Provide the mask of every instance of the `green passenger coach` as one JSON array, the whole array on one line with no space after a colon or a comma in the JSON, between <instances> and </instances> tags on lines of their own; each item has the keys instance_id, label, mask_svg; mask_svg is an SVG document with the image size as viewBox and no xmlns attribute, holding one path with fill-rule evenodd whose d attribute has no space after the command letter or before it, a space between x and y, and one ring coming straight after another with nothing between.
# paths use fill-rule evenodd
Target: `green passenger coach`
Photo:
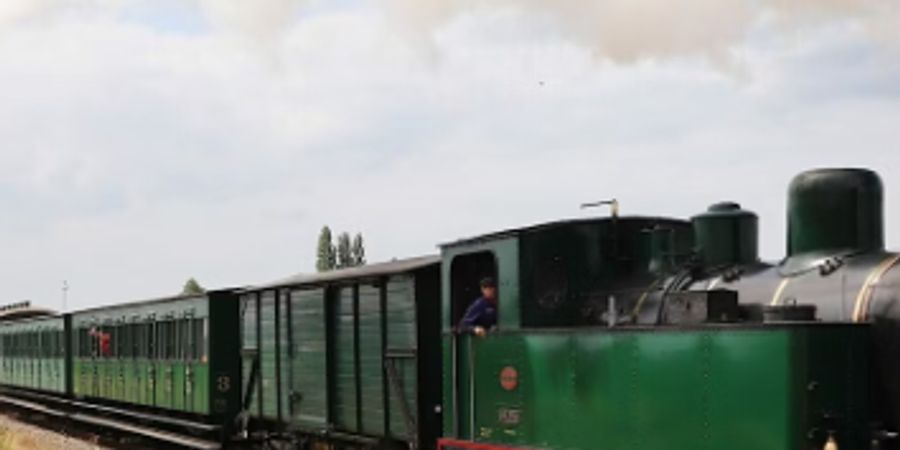
<instances>
[{"instance_id":1,"label":"green passenger coach","mask_svg":"<svg viewBox=\"0 0 900 450\"><path fill-rule=\"evenodd\" d=\"M169 298L100 308L76 312L71 315L73 396L140 406L152 409L225 420L236 413L239 403L240 387L239 357L234 350L237 344L237 298L229 291L215 291L203 295Z\"/></svg>"},{"instance_id":2,"label":"green passenger coach","mask_svg":"<svg viewBox=\"0 0 900 450\"><path fill-rule=\"evenodd\" d=\"M0 384L24 388L60 393L65 393L67 380L66 359L65 319L61 316L48 316L0 323Z\"/></svg>"}]
</instances>

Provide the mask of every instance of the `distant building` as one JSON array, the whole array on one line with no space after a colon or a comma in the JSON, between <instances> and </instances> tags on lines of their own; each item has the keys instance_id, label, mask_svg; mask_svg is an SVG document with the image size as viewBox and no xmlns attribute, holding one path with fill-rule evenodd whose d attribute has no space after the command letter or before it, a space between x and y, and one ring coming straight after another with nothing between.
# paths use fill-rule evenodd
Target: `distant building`
<instances>
[{"instance_id":1,"label":"distant building","mask_svg":"<svg viewBox=\"0 0 900 450\"><path fill-rule=\"evenodd\" d=\"M51 315L58 315L57 311L51 309L32 306L30 301L23 301L0 306L0 321L16 320Z\"/></svg>"}]
</instances>

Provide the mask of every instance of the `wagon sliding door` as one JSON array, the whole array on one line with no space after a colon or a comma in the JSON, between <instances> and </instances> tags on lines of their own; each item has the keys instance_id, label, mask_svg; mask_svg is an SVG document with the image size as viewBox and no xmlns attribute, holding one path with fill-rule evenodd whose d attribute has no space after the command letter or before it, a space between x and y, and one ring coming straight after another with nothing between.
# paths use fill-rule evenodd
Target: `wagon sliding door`
<instances>
[{"instance_id":1,"label":"wagon sliding door","mask_svg":"<svg viewBox=\"0 0 900 450\"><path fill-rule=\"evenodd\" d=\"M359 431L359 399L357 395L357 370L356 360L358 343L356 334L355 319L356 311L355 290L353 286L346 286L335 289L335 297L333 303L333 355L334 359L332 417L335 426L342 431L355 432Z\"/></svg>"},{"instance_id":2,"label":"wagon sliding door","mask_svg":"<svg viewBox=\"0 0 900 450\"><path fill-rule=\"evenodd\" d=\"M361 422L361 433L372 436L380 436L385 434L385 396L383 352L383 329L381 293L381 284L366 284L360 283L358 287L358 311L357 316L358 338L358 374Z\"/></svg>"},{"instance_id":3,"label":"wagon sliding door","mask_svg":"<svg viewBox=\"0 0 900 450\"><path fill-rule=\"evenodd\" d=\"M291 347L292 357L289 364L290 382L289 409L294 424L303 429L321 429L327 425L327 361L325 295L325 289L313 289L309 290L293 290L290 294L290 311Z\"/></svg>"},{"instance_id":4,"label":"wagon sliding door","mask_svg":"<svg viewBox=\"0 0 900 450\"><path fill-rule=\"evenodd\" d=\"M415 279L410 276L395 276L388 281L386 289L386 308L387 342L385 366L389 390L389 434L397 438L416 441L417 425L417 337L415 291Z\"/></svg>"}]
</instances>

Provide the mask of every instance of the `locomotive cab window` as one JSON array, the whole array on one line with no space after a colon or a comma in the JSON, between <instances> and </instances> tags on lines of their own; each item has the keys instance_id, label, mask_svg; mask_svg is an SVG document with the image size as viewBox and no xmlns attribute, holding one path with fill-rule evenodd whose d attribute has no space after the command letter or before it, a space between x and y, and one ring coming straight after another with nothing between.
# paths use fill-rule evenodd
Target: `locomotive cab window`
<instances>
[{"instance_id":1,"label":"locomotive cab window","mask_svg":"<svg viewBox=\"0 0 900 450\"><path fill-rule=\"evenodd\" d=\"M453 259L451 267L451 311L452 325L460 331L468 331L476 326L480 326L487 329L495 327L497 322L497 304L502 294L499 290L497 280L498 271L496 256L490 250L458 256Z\"/></svg>"}]
</instances>

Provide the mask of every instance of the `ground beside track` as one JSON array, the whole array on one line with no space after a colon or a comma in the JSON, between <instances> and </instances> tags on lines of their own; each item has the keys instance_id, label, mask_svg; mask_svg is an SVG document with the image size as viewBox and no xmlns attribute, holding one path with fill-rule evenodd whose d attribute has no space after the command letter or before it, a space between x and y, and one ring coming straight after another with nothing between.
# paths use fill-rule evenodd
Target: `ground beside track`
<instances>
[{"instance_id":1,"label":"ground beside track","mask_svg":"<svg viewBox=\"0 0 900 450\"><path fill-rule=\"evenodd\" d=\"M54 450L58 449L73 450L109 450L113 448L99 444L100 438L88 435L71 436L43 428L23 420L22 415L11 411L0 411L0 450Z\"/></svg>"}]
</instances>

